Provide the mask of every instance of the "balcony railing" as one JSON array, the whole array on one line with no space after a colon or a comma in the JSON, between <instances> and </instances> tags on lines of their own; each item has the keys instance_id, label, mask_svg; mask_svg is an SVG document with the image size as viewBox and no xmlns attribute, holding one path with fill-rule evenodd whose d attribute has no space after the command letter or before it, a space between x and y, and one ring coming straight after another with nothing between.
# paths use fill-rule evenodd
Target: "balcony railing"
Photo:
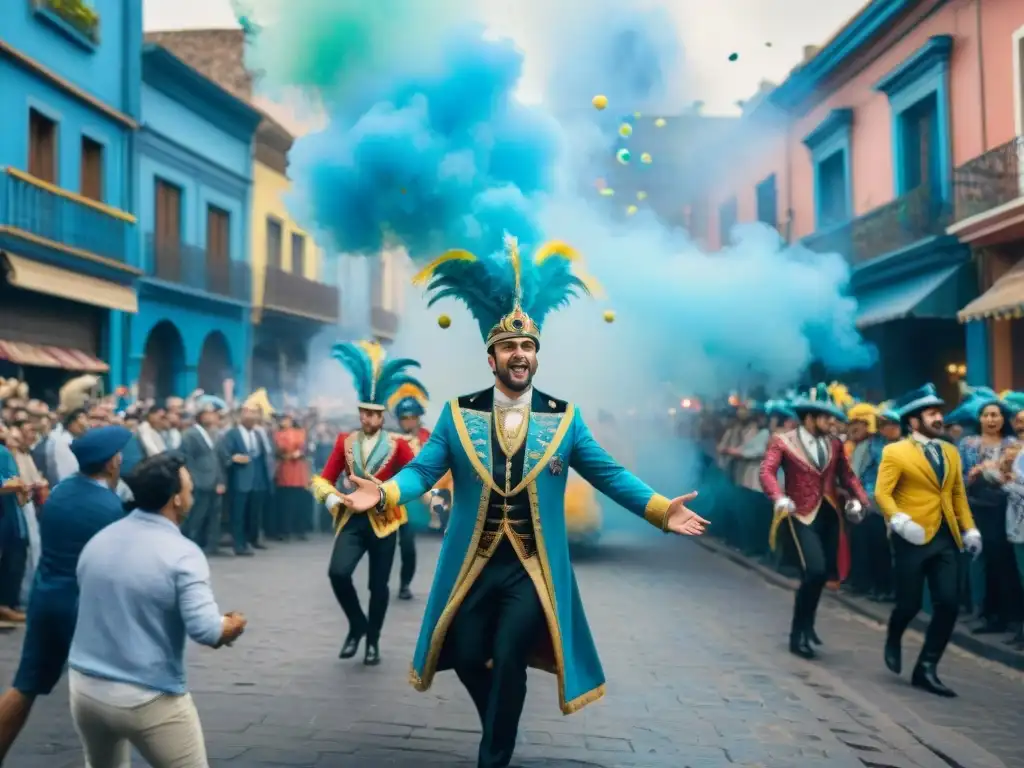
<instances>
[{"instance_id":1,"label":"balcony railing","mask_svg":"<svg viewBox=\"0 0 1024 768\"><path fill-rule=\"evenodd\" d=\"M101 203L95 202L37 179L15 168L6 168L0 178L0 227L12 228L33 238L58 244L67 248L100 256L124 264L129 262L130 244L136 220L129 214Z\"/></svg>"},{"instance_id":2,"label":"balcony railing","mask_svg":"<svg viewBox=\"0 0 1024 768\"><path fill-rule=\"evenodd\" d=\"M249 303L251 299L251 271L248 263L224 258L211 258L204 248L186 244L158 242L153 233L146 236L145 268L149 276L197 290Z\"/></svg>"},{"instance_id":3,"label":"balcony railing","mask_svg":"<svg viewBox=\"0 0 1024 768\"><path fill-rule=\"evenodd\" d=\"M926 238L944 234L948 221L948 206L927 186L922 186L841 226L827 229L804 238L803 243L807 248L820 253L831 252L842 254L853 265L860 265L885 254L908 247Z\"/></svg>"},{"instance_id":4,"label":"balcony railing","mask_svg":"<svg viewBox=\"0 0 1024 768\"><path fill-rule=\"evenodd\" d=\"M272 266L267 266L265 274L264 304L265 308L308 317L328 323L337 323L339 319L339 293L336 287L317 282Z\"/></svg>"},{"instance_id":5,"label":"balcony railing","mask_svg":"<svg viewBox=\"0 0 1024 768\"><path fill-rule=\"evenodd\" d=\"M981 155L956 168L953 175L955 209L954 214L955 221L960 221L996 208L1024 196L1024 137L1018 137Z\"/></svg>"}]
</instances>

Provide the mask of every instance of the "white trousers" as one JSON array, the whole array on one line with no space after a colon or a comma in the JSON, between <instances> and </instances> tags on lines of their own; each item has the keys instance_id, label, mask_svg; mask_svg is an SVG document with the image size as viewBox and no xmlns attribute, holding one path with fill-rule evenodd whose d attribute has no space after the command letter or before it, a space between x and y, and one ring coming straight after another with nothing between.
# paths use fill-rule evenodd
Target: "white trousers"
<instances>
[{"instance_id":1,"label":"white trousers","mask_svg":"<svg viewBox=\"0 0 1024 768\"><path fill-rule=\"evenodd\" d=\"M200 718L190 694L178 696L162 695L151 701L136 707L116 707L72 691L70 705L73 721L85 753L87 768L129 768L132 745L136 748L145 761L153 768L209 768Z\"/></svg>"}]
</instances>

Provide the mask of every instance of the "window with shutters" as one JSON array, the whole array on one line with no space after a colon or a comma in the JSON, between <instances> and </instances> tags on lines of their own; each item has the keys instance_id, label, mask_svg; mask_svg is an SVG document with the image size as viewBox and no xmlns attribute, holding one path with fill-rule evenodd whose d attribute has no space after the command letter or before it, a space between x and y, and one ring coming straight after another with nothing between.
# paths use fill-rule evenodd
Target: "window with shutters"
<instances>
[{"instance_id":1,"label":"window with shutters","mask_svg":"<svg viewBox=\"0 0 1024 768\"><path fill-rule=\"evenodd\" d=\"M56 122L35 109L30 109L29 116L29 155L28 170L31 175L38 179L54 184L58 183L57 174L57 149L58 127Z\"/></svg>"},{"instance_id":2,"label":"window with shutters","mask_svg":"<svg viewBox=\"0 0 1024 768\"><path fill-rule=\"evenodd\" d=\"M102 144L88 137L82 136L81 148L80 191L83 196L102 203L104 190L103 180L104 148Z\"/></svg>"},{"instance_id":3,"label":"window with shutters","mask_svg":"<svg viewBox=\"0 0 1024 768\"><path fill-rule=\"evenodd\" d=\"M280 221L272 217L268 216L266 222L266 231L267 265L273 268L280 269L282 266L282 252L283 244L282 225Z\"/></svg>"},{"instance_id":4,"label":"window with shutters","mask_svg":"<svg viewBox=\"0 0 1024 768\"><path fill-rule=\"evenodd\" d=\"M230 213L210 204L207 209L206 259L207 285L208 289L222 295L231 295L230 276Z\"/></svg>"},{"instance_id":5,"label":"window with shutters","mask_svg":"<svg viewBox=\"0 0 1024 768\"><path fill-rule=\"evenodd\" d=\"M181 262L182 192L179 187L158 177L155 182L155 192L154 269L157 277L174 282L181 281Z\"/></svg>"},{"instance_id":6,"label":"window with shutters","mask_svg":"<svg viewBox=\"0 0 1024 768\"><path fill-rule=\"evenodd\" d=\"M305 276L306 263L305 256L306 239L303 234L293 233L291 237L291 272L296 275L301 276Z\"/></svg>"}]
</instances>

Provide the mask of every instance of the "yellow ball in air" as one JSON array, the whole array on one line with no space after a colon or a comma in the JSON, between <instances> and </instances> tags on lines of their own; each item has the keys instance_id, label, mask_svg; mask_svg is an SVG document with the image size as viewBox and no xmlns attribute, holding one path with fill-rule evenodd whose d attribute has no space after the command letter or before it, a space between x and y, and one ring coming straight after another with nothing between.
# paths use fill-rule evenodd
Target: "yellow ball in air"
<instances>
[{"instance_id":1,"label":"yellow ball in air","mask_svg":"<svg viewBox=\"0 0 1024 768\"><path fill-rule=\"evenodd\" d=\"M627 123L622 123L619 128L619 135L624 138L628 138L632 134L633 130L631 125Z\"/></svg>"},{"instance_id":2,"label":"yellow ball in air","mask_svg":"<svg viewBox=\"0 0 1024 768\"><path fill-rule=\"evenodd\" d=\"M606 310L603 314L603 318L606 323L613 323L615 320L615 312L612 310Z\"/></svg>"},{"instance_id":3,"label":"yellow ball in air","mask_svg":"<svg viewBox=\"0 0 1024 768\"><path fill-rule=\"evenodd\" d=\"M638 212L638 207L635 205L629 205L626 210L627 214L631 216Z\"/></svg>"},{"instance_id":4,"label":"yellow ball in air","mask_svg":"<svg viewBox=\"0 0 1024 768\"><path fill-rule=\"evenodd\" d=\"M596 110L604 110L608 104L608 100L606 96L600 94L593 97L592 104Z\"/></svg>"},{"instance_id":5,"label":"yellow ball in air","mask_svg":"<svg viewBox=\"0 0 1024 768\"><path fill-rule=\"evenodd\" d=\"M447 314L443 314L438 317L437 322L438 326L443 329L449 328L451 324L451 318Z\"/></svg>"}]
</instances>

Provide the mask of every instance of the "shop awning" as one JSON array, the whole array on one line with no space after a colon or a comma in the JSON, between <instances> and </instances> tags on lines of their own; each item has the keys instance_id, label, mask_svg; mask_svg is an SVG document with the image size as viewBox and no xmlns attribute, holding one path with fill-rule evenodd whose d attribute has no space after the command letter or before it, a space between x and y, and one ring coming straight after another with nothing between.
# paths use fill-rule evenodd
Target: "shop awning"
<instances>
[{"instance_id":1,"label":"shop awning","mask_svg":"<svg viewBox=\"0 0 1024 768\"><path fill-rule=\"evenodd\" d=\"M13 364L21 366L54 368L87 373L103 373L109 371L109 365L81 351L66 348L0 340L0 358Z\"/></svg>"},{"instance_id":2,"label":"shop awning","mask_svg":"<svg viewBox=\"0 0 1024 768\"><path fill-rule=\"evenodd\" d=\"M4 255L9 266L7 281L18 288L67 299L78 302L134 314L138 312L138 300L134 289L120 284L41 263L4 251Z\"/></svg>"},{"instance_id":3,"label":"shop awning","mask_svg":"<svg viewBox=\"0 0 1024 768\"><path fill-rule=\"evenodd\" d=\"M998 319L1020 317L1024 314L1024 261L1021 261L1002 276L984 293L966 306L957 314L961 323L992 318Z\"/></svg>"},{"instance_id":4,"label":"shop awning","mask_svg":"<svg viewBox=\"0 0 1024 768\"><path fill-rule=\"evenodd\" d=\"M888 284L866 292L858 299L857 328L864 328L904 318L952 318L956 312L958 288L958 275L961 265L956 265Z\"/></svg>"}]
</instances>

